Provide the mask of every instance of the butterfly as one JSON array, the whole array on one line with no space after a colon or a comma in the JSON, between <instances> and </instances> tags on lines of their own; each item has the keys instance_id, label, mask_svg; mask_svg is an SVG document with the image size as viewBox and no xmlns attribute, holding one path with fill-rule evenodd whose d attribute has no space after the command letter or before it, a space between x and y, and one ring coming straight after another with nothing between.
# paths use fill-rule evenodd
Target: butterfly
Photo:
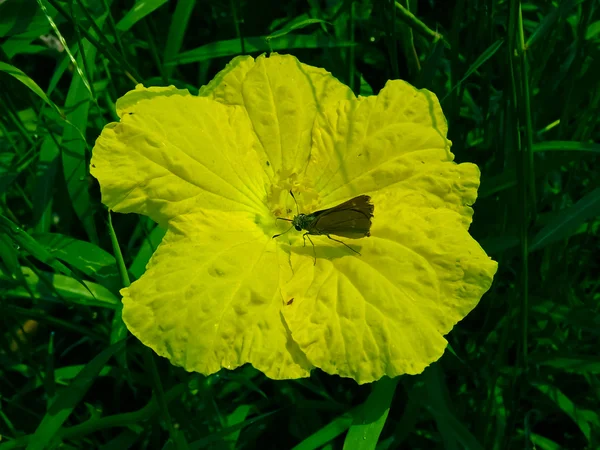
<instances>
[{"instance_id":1,"label":"butterfly","mask_svg":"<svg viewBox=\"0 0 600 450\"><path fill-rule=\"evenodd\" d=\"M273 238L279 237L294 228L298 231L306 231L303 235L304 246L306 237L310 241L313 247L314 259L316 265L316 251L310 236L321 235L326 236L331 240L341 243L352 251L360 255L361 254L342 241L331 237L331 235L353 239L357 239L370 236L371 220L374 216L374 206L371 202L371 197L367 195L360 195L331 208L316 211L309 214L299 213L298 205L294 193L290 192L296 204L298 214L291 219L281 218L276 219L292 222L292 226L283 233L274 235Z\"/></svg>"}]
</instances>

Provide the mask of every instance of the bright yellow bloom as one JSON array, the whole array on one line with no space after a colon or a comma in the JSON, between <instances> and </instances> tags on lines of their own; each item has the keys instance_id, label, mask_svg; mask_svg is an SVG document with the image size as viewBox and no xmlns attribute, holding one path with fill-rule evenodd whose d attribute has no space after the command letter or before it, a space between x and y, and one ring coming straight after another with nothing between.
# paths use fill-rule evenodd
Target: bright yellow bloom
<instances>
[{"instance_id":1,"label":"bright yellow bloom","mask_svg":"<svg viewBox=\"0 0 600 450\"><path fill-rule=\"evenodd\" d=\"M301 64L294 56L275 55L236 58L195 96L183 89L138 87L116 102L121 122L106 125L94 148L91 173L99 180L104 204L116 212L145 214L169 230L141 278L123 291L123 317L130 331L159 354L188 370L208 374L249 363L273 379L306 377L314 367L364 383L388 376L419 373L442 355L447 343L443 336L474 307L489 288L497 266L468 233L480 178L477 165L454 163L445 119L435 95L398 80L388 82L378 96L356 98L351 90L322 69ZM360 256L324 236L313 236L317 258L314 266L312 246L303 247L302 234L294 230L274 240L272 236L290 227L275 217L291 217L297 212L289 189L294 191L301 213L332 207L357 195L369 194L375 207L370 237L345 242L360 251Z\"/></svg>"}]
</instances>

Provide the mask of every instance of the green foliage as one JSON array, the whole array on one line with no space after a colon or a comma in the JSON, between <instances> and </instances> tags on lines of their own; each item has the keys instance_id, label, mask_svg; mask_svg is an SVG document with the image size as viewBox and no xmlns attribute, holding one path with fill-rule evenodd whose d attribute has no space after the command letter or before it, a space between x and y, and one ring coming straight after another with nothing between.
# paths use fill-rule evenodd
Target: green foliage
<instances>
[{"instance_id":1,"label":"green foliage","mask_svg":"<svg viewBox=\"0 0 600 450\"><path fill-rule=\"evenodd\" d=\"M0 437L0 448L62 448L371 449L421 448L474 449L600 449L600 366L599 265L600 188L597 174L600 145L600 5L594 0L473 1L295 0L284 2L233 0L224 2L187 0L0 0ZM309 380L271 381L250 367L206 377L187 373L158 358L127 334L120 317L119 288L140 276L164 232L144 217L116 215L110 221L88 167L91 148L103 125L116 119L114 101L138 83L184 87L196 92L234 55L272 51L294 54L308 64L324 67L360 94L377 93L388 79L398 77L437 93L446 114L457 160L476 162L482 170L482 184L471 231L500 266L494 285L478 306L448 337L452 350L422 374L363 386L316 371Z\"/></svg>"}]
</instances>

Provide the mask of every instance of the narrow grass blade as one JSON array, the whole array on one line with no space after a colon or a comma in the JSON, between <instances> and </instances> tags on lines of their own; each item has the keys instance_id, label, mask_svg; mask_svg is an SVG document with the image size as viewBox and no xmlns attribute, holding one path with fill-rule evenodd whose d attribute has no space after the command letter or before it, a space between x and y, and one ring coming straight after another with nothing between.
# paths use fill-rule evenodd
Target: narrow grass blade
<instances>
[{"instance_id":1,"label":"narrow grass blade","mask_svg":"<svg viewBox=\"0 0 600 450\"><path fill-rule=\"evenodd\" d=\"M0 264L0 268L5 267L8 276L20 283L24 291L23 295L30 298L34 295L27 282L23 274L21 266L19 262L18 252L9 236L5 234L0 234Z\"/></svg>"},{"instance_id":2,"label":"narrow grass blade","mask_svg":"<svg viewBox=\"0 0 600 450\"><path fill-rule=\"evenodd\" d=\"M49 447L52 440L69 416L75 407L81 400L91 386L93 382L110 358L124 347L124 341L108 347L91 360L82 371L78 374L69 387L60 392L37 428L31 441L27 447L27 450L42 450Z\"/></svg>"},{"instance_id":3,"label":"narrow grass blade","mask_svg":"<svg viewBox=\"0 0 600 450\"><path fill-rule=\"evenodd\" d=\"M386 422L390 407L395 391L398 382L398 378L392 379L385 377L373 384L372 391L360 412L354 416L354 420L352 425L349 430L344 443L344 450L375 450L382 430Z\"/></svg>"},{"instance_id":4,"label":"narrow grass blade","mask_svg":"<svg viewBox=\"0 0 600 450\"><path fill-rule=\"evenodd\" d=\"M531 442L537 446L541 450L563 450L563 447L550 439L535 433L531 433L530 436Z\"/></svg>"},{"instance_id":5,"label":"narrow grass blade","mask_svg":"<svg viewBox=\"0 0 600 450\"><path fill-rule=\"evenodd\" d=\"M567 141L546 141L533 144L533 152L556 151L584 151L591 152L600 153L600 144L598 143L587 142Z\"/></svg>"},{"instance_id":6,"label":"narrow grass blade","mask_svg":"<svg viewBox=\"0 0 600 450\"><path fill-rule=\"evenodd\" d=\"M60 163L59 159L60 151L55 141L51 135L47 135L43 141L36 166L36 170L35 185L32 198L35 229L38 232L46 232L50 230L52 219L52 207L53 189L55 185L55 180L58 168Z\"/></svg>"},{"instance_id":7,"label":"narrow grass blade","mask_svg":"<svg viewBox=\"0 0 600 450\"><path fill-rule=\"evenodd\" d=\"M430 28L423 22L414 15L411 11L406 8L399 2L395 1L394 4L397 10L398 14L398 18L404 22L412 29L416 31L423 36L437 40L442 39L441 35ZM444 41L446 46L450 45Z\"/></svg>"},{"instance_id":8,"label":"narrow grass blade","mask_svg":"<svg viewBox=\"0 0 600 450\"><path fill-rule=\"evenodd\" d=\"M250 425L264 421L264 420L277 412L277 411L266 413L244 421L235 425L223 429L213 433L206 437L190 443L189 446L189 450L198 450L204 448L211 448L210 444L223 440L225 436L242 429Z\"/></svg>"},{"instance_id":9,"label":"narrow grass blade","mask_svg":"<svg viewBox=\"0 0 600 450\"><path fill-rule=\"evenodd\" d=\"M547 15L542 20L539 25L531 35L526 43L526 48L530 48L539 40L544 38L554 30L556 22L562 18L566 18L571 9L578 3L581 3L581 0L564 0L566 1L559 2L557 7L555 8Z\"/></svg>"},{"instance_id":10,"label":"narrow grass blade","mask_svg":"<svg viewBox=\"0 0 600 450\"><path fill-rule=\"evenodd\" d=\"M100 450L126 450L130 448L138 441L140 437L140 433L127 429L119 434L101 447Z\"/></svg>"},{"instance_id":11,"label":"narrow grass blade","mask_svg":"<svg viewBox=\"0 0 600 450\"><path fill-rule=\"evenodd\" d=\"M232 413L228 415L226 422L228 427L236 425L243 422L246 418L254 406L250 404L245 404L237 407ZM233 432L224 439L230 442L235 446L239 438L240 433L241 429Z\"/></svg>"},{"instance_id":12,"label":"narrow grass blade","mask_svg":"<svg viewBox=\"0 0 600 450\"><path fill-rule=\"evenodd\" d=\"M0 61L0 71L4 72L12 76L16 79L22 83L27 87L41 99L47 104L55 110L59 115L64 117L64 115L57 105L55 105L35 81L22 71L14 66Z\"/></svg>"},{"instance_id":13,"label":"narrow grass blade","mask_svg":"<svg viewBox=\"0 0 600 450\"><path fill-rule=\"evenodd\" d=\"M329 22L320 19L312 18L303 18L297 21L292 21L285 26L281 29L274 32L265 37L265 40L270 41L270 40L284 36L295 30L304 28L313 24L329 24Z\"/></svg>"},{"instance_id":14,"label":"narrow grass blade","mask_svg":"<svg viewBox=\"0 0 600 450\"><path fill-rule=\"evenodd\" d=\"M120 287L127 287L130 285L130 281L126 266L124 261L116 233L113 226L111 212L107 210L108 218L108 229L111 239L116 267L120 275ZM121 341L127 337L127 328L122 318L123 306L121 302L116 310L112 321L110 339L111 344ZM127 359L125 351L116 357L121 367L125 369L127 368Z\"/></svg>"},{"instance_id":15,"label":"narrow grass blade","mask_svg":"<svg viewBox=\"0 0 600 450\"><path fill-rule=\"evenodd\" d=\"M84 137L88 124L88 116L91 100L82 78L74 75L70 86L66 101L67 118L73 126L67 125L64 130L62 140L62 155L63 171L72 205L84 228L91 242L97 244L99 241L92 212L93 203L88 192L88 168L86 154L88 147ZM96 53L95 48L87 42L83 44L86 56L89 60L90 76L93 76L93 63Z\"/></svg>"},{"instance_id":16,"label":"narrow grass blade","mask_svg":"<svg viewBox=\"0 0 600 450\"><path fill-rule=\"evenodd\" d=\"M183 41L193 9L196 3L196 0L179 0L172 18L165 47L163 61L168 61L174 58L180 51ZM175 67L173 65L165 68L166 74L170 77Z\"/></svg>"},{"instance_id":17,"label":"narrow grass blade","mask_svg":"<svg viewBox=\"0 0 600 450\"><path fill-rule=\"evenodd\" d=\"M82 70L79 63L72 52L71 52L70 48L61 33L52 17L51 13L48 10L42 0L37 0L40 8L46 16L49 23L56 35L72 63L88 92L92 97L92 90L89 82Z\"/></svg>"},{"instance_id":18,"label":"narrow grass blade","mask_svg":"<svg viewBox=\"0 0 600 450\"><path fill-rule=\"evenodd\" d=\"M143 243L129 268L129 272L136 278L138 278L144 273L146 266L150 259L150 258L160 243L166 232L163 228L156 226Z\"/></svg>"},{"instance_id":19,"label":"narrow grass blade","mask_svg":"<svg viewBox=\"0 0 600 450\"><path fill-rule=\"evenodd\" d=\"M578 408L567 396L556 387L551 385L534 383L533 386L545 395L576 424L586 438L590 443L592 430L591 431L590 421L600 428L600 419L595 412Z\"/></svg>"},{"instance_id":20,"label":"narrow grass blade","mask_svg":"<svg viewBox=\"0 0 600 450\"><path fill-rule=\"evenodd\" d=\"M458 419L452 411L448 390L439 364L434 364L425 370L423 375L425 379L425 392L416 391L425 402L426 407L435 420L444 441L444 448L450 449L457 448L467 448L471 450L483 450L482 446L469 430L467 426Z\"/></svg>"},{"instance_id":21,"label":"narrow grass blade","mask_svg":"<svg viewBox=\"0 0 600 450\"><path fill-rule=\"evenodd\" d=\"M545 355L538 357L532 354L532 359L538 364L551 367L562 370L566 372L572 372L582 374L593 374L600 375L600 357L584 355L570 355L560 356L556 355L549 356Z\"/></svg>"},{"instance_id":22,"label":"narrow grass blade","mask_svg":"<svg viewBox=\"0 0 600 450\"><path fill-rule=\"evenodd\" d=\"M350 41L340 40L328 36L306 35L298 35L288 34L268 44L263 37L248 37L244 39L246 53L251 53L306 48L324 48L349 47L357 44ZM180 54L171 61L167 61L166 65L187 64L204 61L216 58L234 56L242 53L241 43L239 39L226 40L214 42Z\"/></svg>"},{"instance_id":23,"label":"narrow grass blade","mask_svg":"<svg viewBox=\"0 0 600 450\"><path fill-rule=\"evenodd\" d=\"M491 45L470 65L465 74L451 89L444 97L441 101L442 102L458 87L476 71L480 67L487 61L502 47L504 41L503 39L499 39Z\"/></svg>"},{"instance_id":24,"label":"narrow grass blade","mask_svg":"<svg viewBox=\"0 0 600 450\"><path fill-rule=\"evenodd\" d=\"M337 417L320 429L305 439L299 444L292 448L292 450L315 450L320 448L337 437L346 432L353 423L355 415L359 414L359 410L363 407L361 406L354 409Z\"/></svg>"},{"instance_id":25,"label":"narrow grass blade","mask_svg":"<svg viewBox=\"0 0 600 450\"><path fill-rule=\"evenodd\" d=\"M156 10L169 1L167 0L139 0L125 15L116 25L117 30L123 32L127 31L142 19Z\"/></svg>"},{"instance_id":26,"label":"narrow grass blade","mask_svg":"<svg viewBox=\"0 0 600 450\"><path fill-rule=\"evenodd\" d=\"M491 196L503 190L517 186L516 171L509 169L498 175L482 178L478 196L481 199Z\"/></svg>"},{"instance_id":27,"label":"narrow grass blade","mask_svg":"<svg viewBox=\"0 0 600 450\"><path fill-rule=\"evenodd\" d=\"M600 215L600 189L599 187L582 198L573 206L559 212L555 219L550 221L534 238L531 245L530 250L537 250L559 240L568 238L576 231L578 227L590 219Z\"/></svg>"}]
</instances>

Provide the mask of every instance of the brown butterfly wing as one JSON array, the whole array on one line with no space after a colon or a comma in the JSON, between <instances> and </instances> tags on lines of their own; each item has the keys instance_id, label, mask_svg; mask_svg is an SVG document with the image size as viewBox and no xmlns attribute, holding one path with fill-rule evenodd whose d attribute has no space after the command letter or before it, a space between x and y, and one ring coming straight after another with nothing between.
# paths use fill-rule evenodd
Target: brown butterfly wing
<instances>
[{"instance_id":1,"label":"brown butterfly wing","mask_svg":"<svg viewBox=\"0 0 600 450\"><path fill-rule=\"evenodd\" d=\"M310 234L329 234L354 239L370 236L371 218L373 217L374 205L370 202L371 198L366 195L361 195L329 209L317 211L312 215L316 217L310 227Z\"/></svg>"}]
</instances>

